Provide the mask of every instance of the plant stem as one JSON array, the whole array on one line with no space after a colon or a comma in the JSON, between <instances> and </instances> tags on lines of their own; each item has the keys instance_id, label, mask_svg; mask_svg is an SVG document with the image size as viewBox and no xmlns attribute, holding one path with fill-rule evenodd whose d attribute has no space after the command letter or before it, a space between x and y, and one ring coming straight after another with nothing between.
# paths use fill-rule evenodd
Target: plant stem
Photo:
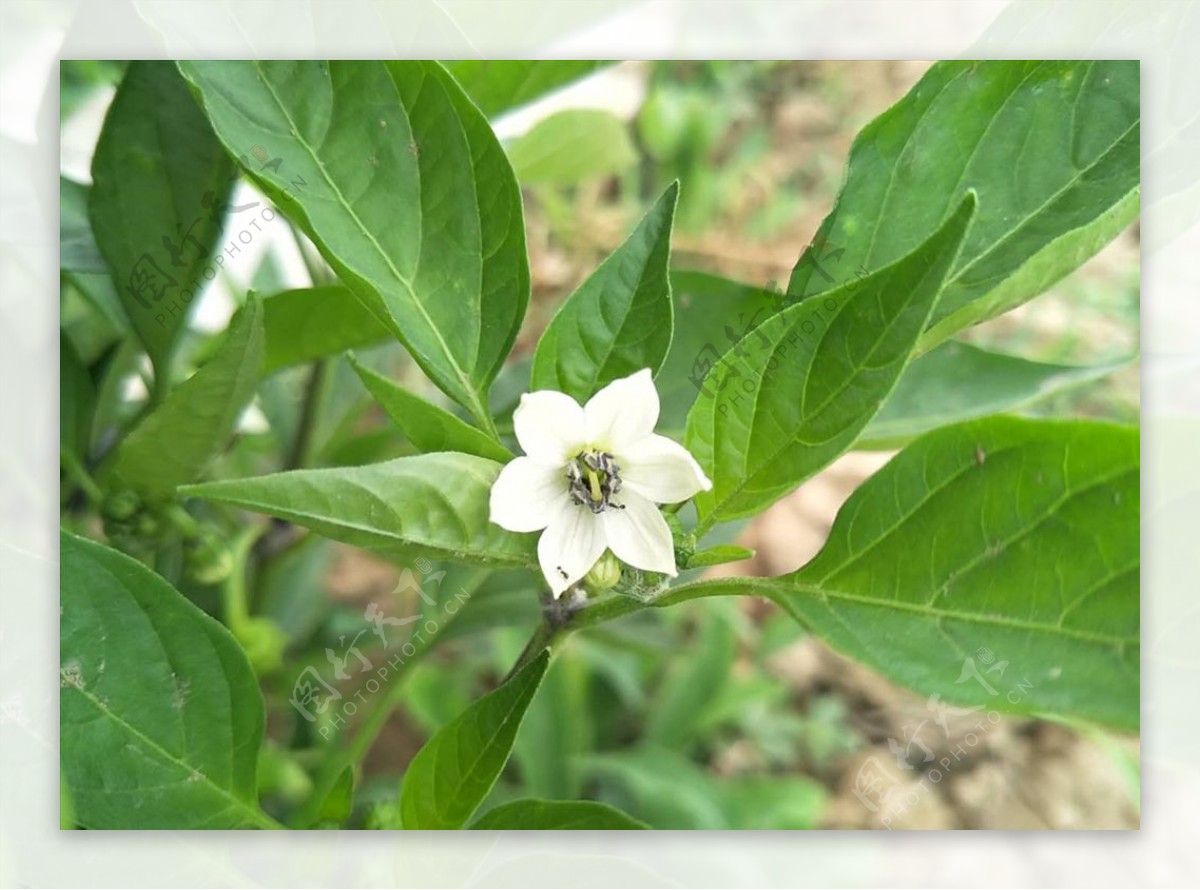
<instances>
[{"instance_id":1,"label":"plant stem","mask_svg":"<svg viewBox=\"0 0 1200 890\"><path fill-rule=\"evenodd\" d=\"M286 463L286 469L295 469L307 466L311 461L315 429L322 402L328 373L328 359L317 359L312 363L301 411L301 415L296 435L291 452Z\"/></svg>"},{"instance_id":2,"label":"plant stem","mask_svg":"<svg viewBox=\"0 0 1200 890\"><path fill-rule=\"evenodd\" d=\"M78 459L70 451L61 450L60 455L60 463L70 479L79 487L93 507L99 509L104 497L103 492Z\"/></svg>"},{"instance_id":3,"label":"plant stem","mask_svg":"<svg viewBox=\"0 0 1200 890\"><path fill-rule=\"evenodd\" d=\"M226 626L236 635L249 619L250 613L247 595L246 576L248 557L253 545L265 530L264 526L252 526L242 530L232 543L231 550L233 565L229 575L222 584L221 593L222 611Z\"/></svg>"}]
</instances>

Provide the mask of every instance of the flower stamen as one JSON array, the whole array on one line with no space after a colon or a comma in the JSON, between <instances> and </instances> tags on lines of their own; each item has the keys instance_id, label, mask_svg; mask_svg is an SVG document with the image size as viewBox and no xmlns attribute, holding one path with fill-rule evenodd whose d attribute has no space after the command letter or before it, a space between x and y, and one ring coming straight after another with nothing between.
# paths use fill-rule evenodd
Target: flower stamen
<instances>
[{"instance_id":1,"label":"flower stamen","mask_svg":"<svg viewBox=\"0 0 1200 890\"><path fill-rule=\"evenodd\" d=\"M612 499L621 489L620 467L611 453L588 450L581 453L567 465L567 478L569 485L569 493L575 504L588 506L593 513L598 514L611 506L619 506L612 503Z\"/></svg>"}]
</instances>

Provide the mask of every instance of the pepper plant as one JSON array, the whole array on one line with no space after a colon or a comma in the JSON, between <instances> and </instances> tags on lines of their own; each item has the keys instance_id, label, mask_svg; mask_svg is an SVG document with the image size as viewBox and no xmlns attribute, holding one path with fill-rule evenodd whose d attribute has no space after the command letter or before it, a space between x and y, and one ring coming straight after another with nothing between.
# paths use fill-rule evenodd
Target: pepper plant
<instances>
[{"instance_id":1,"label":"pepper plant","mask_svg":"<svg viewBox=\"0 0 1200 890\"><path fill-rule=\"evenodd\" d=\"M966 345L957 335L1026 303L1075 269L1136 219L1139 197L1139 75L1136 61L941 62L854 139L838 197L783 288L759 288L671 264L671 231L682 180L651 196L622 181L645 212L629 234L515 351L532 291L521 183L490 121L602 66L599 62L141 61L126 65L94 151L90 184L62 179L61 498L61 748L65 826L91 828L646 828L647 824L586 790L558 799L496 793L524 719L569 639L603 632L619 638L641 614L695 608L701 598L761 597L842 654L938 701L1136 732L1139 712L1138 430L1091 420L1013 414L1036 397L1111 370L1051 366ZM751 555L733 542L744 525L851 449L897 450L844 504L817 556L781 577L704 576L703 569ZM440 723L394 783L363 796L363 763L414 679L463 671L459 655L516 626L528 636L483 694ZM311 271L310 287L282 290L264 268L224 330L206 334L194 324L196 306L265 231L292 238ZM400 571L398 589L330 619L321 579L333 541L372 552ZM585 117L550 129L580 136L556 160L586 161ZM521 772L570 756L550 745L525 758ZM512 155L534 180L540 155L527 143ZM394 425L365 433L364 417L378 410Z\"/></svg>"}]
</instances>

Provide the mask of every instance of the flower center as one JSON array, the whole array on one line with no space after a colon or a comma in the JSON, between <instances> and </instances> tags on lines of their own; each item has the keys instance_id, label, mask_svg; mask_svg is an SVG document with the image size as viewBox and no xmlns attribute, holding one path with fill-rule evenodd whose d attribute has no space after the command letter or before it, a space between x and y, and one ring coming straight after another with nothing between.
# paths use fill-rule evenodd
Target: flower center
<instances>
[{"instance_id":1,"label":"flower center","mask_svg":"<svg viewBox=\"0 0 1200 890\"><path fill-rule=\"evenodd\" d=\"M581 452L567 467L568 493L576 504L589 506L593 513L600 513L611 506L621 509L620 505L612 504L612 498L621 490L620 468L611 454L592 450Z\"/></svg>"}]
</instances>

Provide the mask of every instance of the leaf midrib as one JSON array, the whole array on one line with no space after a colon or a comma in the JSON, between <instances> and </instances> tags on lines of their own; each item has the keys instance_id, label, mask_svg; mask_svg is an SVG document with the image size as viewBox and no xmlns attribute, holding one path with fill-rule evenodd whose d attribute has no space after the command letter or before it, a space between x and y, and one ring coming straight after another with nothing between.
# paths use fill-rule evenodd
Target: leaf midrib
<instances>
[{"instance_id":1,"label":"leaf midrib","mask_svg":"<svg viewBox=\"0 0 1200 890\"><path fill-rule=\"evenodd\" d=\"M96 696L84 688L70 683L68 688L83 696L94 708L144 745L170 763L183 770L190 776L199 776L198 781L206 785L221 797L227 800L259 827L274 829L280 827L268 816L214 781L202 770L195 767L163 747L157 742L130 724L106 705ZM173 787L184 783L176 782L164 787Z\"/></svg>"},{"instance_id":2,"label":"leaf midrib","mask_svg":"<svg viewBox=\"0 0 1200 890\"><path fill-rule=\"evenodd\" d=\"M389 270L406 289L411 299L442 351L443 355L457 376L466 393L471 394L472 410L482 410L477 392L468 375L459 364L437 326L416 293L411 281L400 272L388 254L358 216L328 172L323 162L308 141L302 137L299 129L267 78L263 75L258 60L251 60L255 72L295 135L295 140L308 154L340 205L356 226L383 259ZM418 191L422 186L420 174L418 169L417 181ZM389 82L394 86L390 72L387 72Z\"/></svg>"}]
</instances>

